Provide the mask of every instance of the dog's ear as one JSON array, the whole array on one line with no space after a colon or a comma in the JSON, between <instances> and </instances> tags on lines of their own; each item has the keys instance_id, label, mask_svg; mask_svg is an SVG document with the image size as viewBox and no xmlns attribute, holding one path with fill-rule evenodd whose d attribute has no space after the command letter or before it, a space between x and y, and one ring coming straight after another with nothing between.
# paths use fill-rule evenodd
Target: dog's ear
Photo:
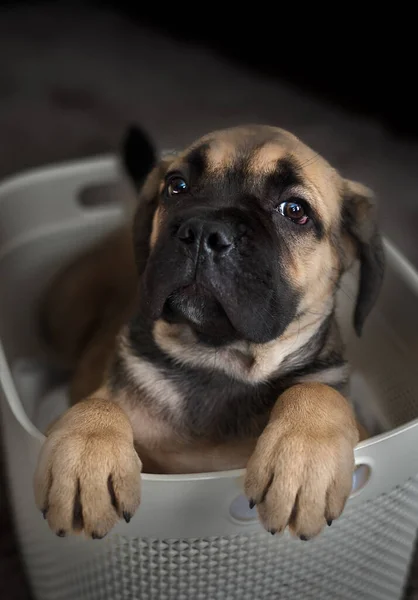
<instances>
[{"instance_id":1,"label":"dog's ear","mask_svg":"<svg viewBox=\"0 0 418 600\"><path fill-rule=\"evenodd\" d=\"M128 128L122 141L122 145L121 152L123 165L126 172L129 176L137 190L140 189L146 177L156 164L157 160L156 151L153 144L147 134L137 126L132 125Z\"/></svg>"},{"instance_id":2,"label":"dog's ear","mask_svg":"<svg viewBox=\"0 0 418 600\"><path fill-rule=\"evenodd\" d=\"M342 221L343 233L349 237L350 245L354 250L354 256L360 260L360 279L354 314L354 327L357 334L361 335L364 323L375 303L378 297L383 280L385 260L382 240L378 227L376 202L372 191L358 182L344 180L343 193Z\"/></svg>"},{"instance_id":3,"label":"dog's ear","mask_svg":"<svg viewBox=\"0 0 418 600\"><path fill-rule=\"evenodd\" d=\"M149 253L149 239L151 234L153 217L158 203L157 193L159 169L156 150L148 135L136 125L132 125L127 130L122 140L120 151L122 166L130 181L133 186L133 193L127 193L126 201L127 207L127 216L129 220L133 219L133 241L136 261L139 274L144 270Z\"/></svg>"}]
</instances>

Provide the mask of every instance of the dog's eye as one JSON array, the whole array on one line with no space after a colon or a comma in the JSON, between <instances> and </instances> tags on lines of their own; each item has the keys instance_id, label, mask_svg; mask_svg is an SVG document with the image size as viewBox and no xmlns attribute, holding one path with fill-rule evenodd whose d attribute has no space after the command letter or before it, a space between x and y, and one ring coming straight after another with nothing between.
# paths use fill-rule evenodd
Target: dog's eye
<instances>
[{"instance_id":1,"label":"dog's eye","mask_svg":"<svg viewBox=\"0 0 418 600\"><path fill-rule=\"evenodd\" d=\"M176 174L168 179L166 187L167 195L172 196L180 194L188 191L188 185L186 181L181 177Z\"/></svg>"},{"instance_id":2,"label":"dog's eye","mask_svg":"<svg viewBox=\"0 0 418 600\"><path fill-rule=\"evenodd\" d=\"M290 219L294 222L299 225L303 225L307 223L309 219L304 207L299 201L295 200L290 200L281 203L278 208L279 212L284 216Z\"/></svg>"}]
</instances>

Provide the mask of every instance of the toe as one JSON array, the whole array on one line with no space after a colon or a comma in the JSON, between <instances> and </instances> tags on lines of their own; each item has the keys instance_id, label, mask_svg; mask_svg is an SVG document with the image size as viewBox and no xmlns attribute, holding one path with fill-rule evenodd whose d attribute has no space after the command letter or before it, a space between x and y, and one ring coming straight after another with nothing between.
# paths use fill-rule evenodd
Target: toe
<instances>
[{"instance_id":1,"label":"toe","mask_svg":"<svg viewBox=\"0 0 418 600\"><path fill-rule=\"evenodd\" d=\"M75 474L63 471L59 474L52 471L52 482L48 500L48 506L46 514L46 518L51 529L57 533L60 537L64 537L73 530L74 505L77 492L77 480Z\"/></svg>"},{"instance_id":2,"label":"toe","mask_svg":"<svg viewBox=\"0 0 418 600\"><path fill-rule=\"evenodd\" d=\"M298 494L291 520L289 524L289 529L293 534L301 539L308 540L314 537L320 533L325 525L325 520L324 516L325 508L325 493L323 487L322 489L317 485L311 485L308 483L301 487Z\"/></svg>"},{"instance_id":3,"label":"toe","mask_svg":"<svg viewBox=\"0 0 418 600\"><path fill-rule=\"evenodd\" d=\"M295 502L298 490L298 482L284 479L275 474L274 480L264 499L257 507L258 513L263 526L269 531L274 530L281 533L287 526L291 516Z\"/></svg>"}]
</instances>

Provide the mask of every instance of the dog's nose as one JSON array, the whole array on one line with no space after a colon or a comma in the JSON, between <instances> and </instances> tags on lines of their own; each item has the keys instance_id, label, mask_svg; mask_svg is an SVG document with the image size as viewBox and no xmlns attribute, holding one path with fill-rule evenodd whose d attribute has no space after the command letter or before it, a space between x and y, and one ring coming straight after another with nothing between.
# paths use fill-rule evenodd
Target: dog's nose
<instances>
[{"instance_id":1,"label":"dog's nose","mask_svg":"<svg viewBox=\"0 0 418 600\"><path fill-rule=\"evenodd\" d=\"M181 225L177 233L178 239L186 245L193 246L202 250L207 253L214 253L221 254L226 252L233 244L233 233L228 225L224 223L215 221L208 221L197 218L190 218Z\"/></svg>"}]
</instances>

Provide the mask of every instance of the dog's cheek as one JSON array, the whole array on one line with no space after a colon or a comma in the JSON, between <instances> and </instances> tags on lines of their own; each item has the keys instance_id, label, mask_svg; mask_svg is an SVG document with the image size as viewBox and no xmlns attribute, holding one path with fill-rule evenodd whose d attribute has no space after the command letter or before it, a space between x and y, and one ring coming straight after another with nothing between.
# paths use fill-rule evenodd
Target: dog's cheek
<instances>
[{"instance_id":1,"label":"dog's cheek","mask_svg":"<svg viewBox=\"0 0 418 600\"><path fill-rule=\"evenodd\" d=\"M134 221L133 234L133 239L136 265L138 274L141 275L145 269L149 255L150 249L150 243L152 235L154 216L157 210L158 202L156 197L150 201L141 204L136 213Z\"/></svg>"},{"instance_id":2,"label":"dog's cheek","mask_svg":"<svg viewBox=\"0 0 418 600\"><path fill-rule=\"evenodd\" d=\"M156 243L160 233L163 218L162 209L158 206L155 211L152 221L152 226L149 245L151 251L154 247Z\"/></svg>"},{"instance_id":3,"label":"dog's cheek","mask_svg":"<svg viewBox=\"0 0 418 600\"><path fill-rule=\"evenodd\" d=\"M315 306L315 311L319 313L333 295L335 288L338 283L340 268L341 268L338 250L329 240L324 240L319 243L316 243L309 248L300 249L288 267L288 277L295 289L300 291L301 301L298 311L303 311L311 309Z\"/></svg>"}]
</instances>

